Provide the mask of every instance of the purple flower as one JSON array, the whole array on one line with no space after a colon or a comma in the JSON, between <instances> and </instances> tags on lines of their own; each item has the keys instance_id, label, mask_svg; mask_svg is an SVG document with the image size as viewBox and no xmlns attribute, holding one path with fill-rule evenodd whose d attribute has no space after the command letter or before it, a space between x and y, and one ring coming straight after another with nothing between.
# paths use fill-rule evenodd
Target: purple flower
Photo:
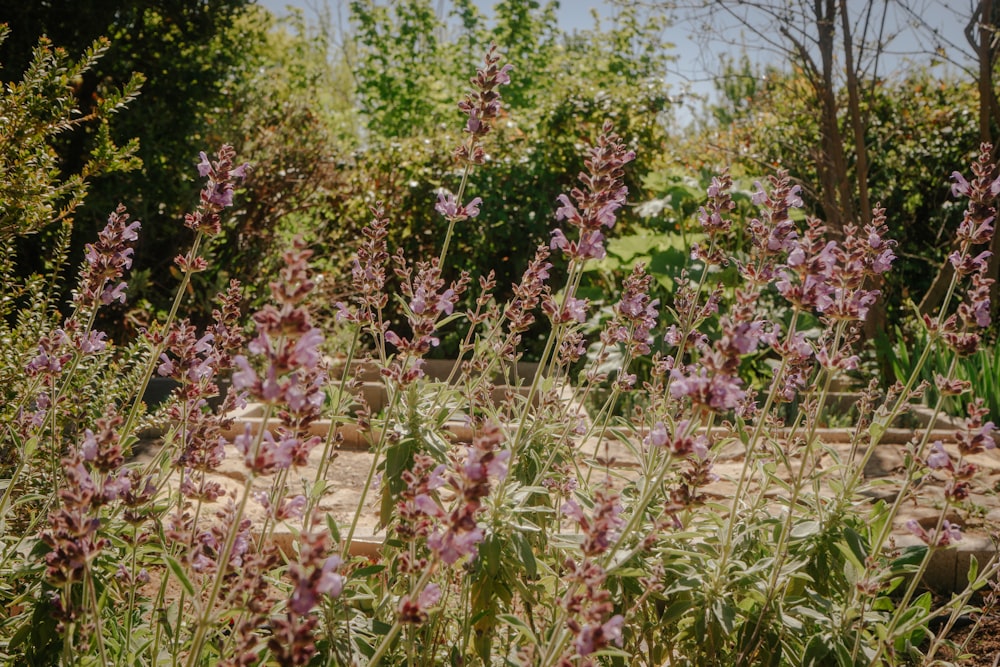
<instances>
[{"instance_id":1,"label":"purple flower","mask_svg":"<svg viewBox=\"0 0 1000 667\"><path fill-rule=\"evenodd\" d=\"M920 524L914 519L910 519L905 525L908 530L926 544L932 546L946 547L962 540L962 535L959 526L952 524L947 520L943 520L941 531L936 537L936 542Z\"/></svg>"},{"instance_id":2,"label":"purple flower","mask_svg":"<svg viewBox=\"0 0 1000 667\"><path fill-rule=\"evenodd\" d=\"M952 462L950 457L943 447L942 441L938 440L933 443L932 448L932 453L927 456L926 463L932 469L952 469Z\"/></svg>"},{"instance_id":3,"label":"purple flower","mask_svg":"<svg viewBox=\"0 0 1000 667\"><path fill-rule=\"evenodd\" d=\"M663 447L667 444L669 437L666 427L662 421L657 421L649 433L644 440L644 444L648 446L659 447Z\"/></svg>"},{"instance_id":4,"label":"purple flower","mask_svg":"<svg viewBox=\"0 0 1000 667\"><path fill-rule=\"evenodd\" d=\"M438 201L435 208L439 213L450 219L460 221L476 217L480 212L479 208L482 203L481 197L476 197L465 205L460 205L457 201L453 193L442 190L438 194Z\"/></svg>"},{"instance_id":5,"label":"purple flower","mask_svg":"<svg viewBox=\"0 0 1000 667\"><path fill-rule=\"evenodd\" d=\"M944 520L942 524L942 529L938 539L938 546L948 546L962 540L962 535L959 526L952 524L947 520Z\"/></svg>"},{"instance_id":6,"label":"purple flower","mask_svg":"<svg viewBox=\"0 0 1000 667\"><path fill-rule=\"evenodd\" d=\"M343 589L344 577L336 572L342 563L341 559L334 555L322 558L327 543L322 537L306 536L302 538L300 561L289 564L289 573L295 585L288 602L289 609L295 614L302 616L309 614L318 604L320 596L338 597Z\"/></svg>"},{"instance_id":7,"label":"purple flower","mask_svg":"<svg viewBox=\"0 0 1000 667\"><path fill-rule=\"evenodd\" d=\"M118 301L123 304L126 302L126 296L125 291L128 285L124 282L121 282L113 287L109 286L105 287L101 295L101 302L106 305L110 304L114 301Z\"/></svg>"},{"instance_id":8,"label":"purple flower","mask_svg":"<svg viewBox=\"0 0 1000 667\"><path fill-rule=\"evenodd\" d=\"M233 365L236 370L232 377L232 384L233 388L239 391L246 390L255 390L260 381L258 375L250 365L246 357L242 355L238 355L233 358Z\"/></svg>"},{"instance_id":9,"label":"purple flower","mask_svg":"<svg viewBox=\"0 0 1000 667\"><path fill-rule=\"evenodd\" d=\"M316 583L315 589L318 593L335 598L339 596L342 591L344 581L343 577L334 571L343 563L338 556L333 555L328 557L325 561L321 569L321 574L319 579Z\"/></svg>"},{"instance_id":10,"label":"purple flower","mask_svg":"<svg viewBox=\"0 0 1000 667\"><path fill-rule=\"evenodd\" d=\"M557 198L561 205L556 211L555 215L556 220L579 221L581 218L580 214L569 198L566 194L560 194Z\"/></svg>"},{"instance_id":11,"label":"purple flower","mask_svg":"<svg viewBox=\"0 0 1000 667\"><path fill-rule=\"evenodd\" d=\"M401 596L397 611L400 621L404 623L421 623L427 620L429 609L438 604L442 596L440 588L437 584L430 583L419 593L415 600L408 595Z\"/></svg>"},{"instance_id":12,"label":"purple flower","mask_svg":"<svg viewBox=\"0 0 1000 667\"><path fill-rule=\"evenodd\" d=\"M704 406L716 411L724 411L737 407L745 396L741 380L737 377L717 372L709 373L707 368L703 368L686 376L677 368L673 368L670 374L670 395L676 399L689 398L694 404Z\"/></svg>"},{"instance_id":13,"label":"purple flower","mask_svg":"<svg viewBox=\"0 0 1000 667\"><path fill-rule=\"evenodd\" d=\"M106 333L99 331L91 331L89 335L85 337L80 341L79 348L81 353L86 355L103 351L106 347Z\"/></svg>"},{"instance_id":14,"label":"purple flower","mask_svg":"<svg viewBox=\"0 0 1000 667\"><path fill-rule=\"evenodd\" d=\"M612 643L620 647L623 642L622 630L624 623L624 617L619 614L613 616L607 621L603 623L589 623L584 625L574 641L575 650L581 656L587 656Z\"/></svg>"},{"instance_id":15,"label":"purple flower","mask_svg":"<svg viewBox=\"0 0 1000 667\"><path fill-rule=\"evenodd\" d=\"M233 442L236 449L243 457L244 463L249 470L262 475L271 474L279 470L291 467L293 460L293 451L299 441L293 437L283 436L277 442L269 430L256 435L251 432L250 425L246 424L244 433L237 435Z\"/></svg>"},{"instance_id":16,"label":"purple flower","mask_svg":"<svg viewBox=\"0 0 1000 667\"><path fill-rule=\"evenodd\" d=\"M555 249L566 250L569 246L569 242L564 233L561 229L557 228L551 232L550 248L554 250Z\"/></svg>"},{"instance_id":17,"label":"purple flower","mask_svg":"<svg viewBox=\"0 0 1000 667\"><path fill-rule=\"evenodd\" d=\"M454 156L462 161L474 164L483 164L485 160L485 153L479 142L479 138L490 132L494 120L499 117L501 110L501 98L498 87L509 84L512 66L508 64L503 66L498 65L500 59L496 45L491 45L485 57L484 67L477 70L476 76L472 79L473 89L458 105L459 110L468 116L465 131L471 135L471 140L463 143L455 149Z\"/></svg>"},{"instance_id":18,"label":"purple flower","mask_svg":"<svg viewBox=\"0 0 1000 667\"><path fill-rule=\"evenodd\" d=\"M569 318L581 323L585 322L587 316L586 309L588 300L569 297L566 301L563 308Z\"/></svg>"},{"instance_id":19,"label":"purple flower","mask_svg":"<svg viewBox=\"0 0 1000 667\"><path fill-rule=\"evenodd\" d=\"M748 354L756 350L763 334L764 322L759 320L751 322L741 322L737 324L725 333L730 343L737 352L742 355Z\"/></svg>"},{"instance_id":20,"label":"purple flower","mask_svg":"<svg viewBox=\"0 0 1000 667\"><path fill-rule=\"evenodd\" d=\"M105 502L113 502L126 495L131 489L131 480L127 470L120 470L116 476L110 476L104 480L102 497Z\"/></svg>"},{"instance_id":21,"label":"purple flower","mask_svg":"<svg viewBox=\"0 0 1000 667\"><path fill-rule=\"evenodd\" d=\"M232 206L234 182L245 178L250 166L246 164L234 167L235 150L230 145L223 145L218 152L216 161L212 162L204 152L199 153L197 168L200 177L207 177L208 181L201 192L198 209L194 212L185 215L185 226L196 231L201 231L210 236L218 235L221 231L221 219L220 214L223 209ZM195 266L195 257L178 257L180 264L187 266Z\"/></svg>"},{"instance_id":22,"label":"purple flower","mask_svg":"<svg viewBox=\"0 0 1000 667\"><path fill-rule=\"evenodd\" d=\"M80 454L82 459L88 462L92 462L96 459L98 448L95 436L92 430L85 428L84 439L80 447Z\"/></svg>"},{"instance_id":23,"label":"purple flower","mask_svg":"<svg viewBox=\"0 0 1000 667\"><path fill-rule=\"evenodd\" d=\"M599 231L593 230L591 231L581 231L580 235L580 239L577 250L581 259L595 259L599 260L605 258L607 254L604 245L604 235Z\"/></svg>"},{"instance_id":24,"label":"purple flower","mask_svg":"<svg viewBox=\"0 0 1000 667\"><path fill-rule=\"evenodd\" d=\"M428 537L427 544L446 564L452 565L464 556L475 557L478 552L477 546L483 539L483 534L480 527L476 526L470 530L460 532L449 530L442 532L437 530Z\"/></svg>"},{"instance_id":25,"label":"purple flower","mask_svg":"<svg viewBox=\"0 0 1000 667\"><path fill-rule=\"evenodd\" d=\"M510 64L506 64L495 74L495 80L498 85L506 85L510 83L510 78L509 73L514 67Z\"/></svg>"},{"instance_id":26,"label":"purple flower","mask_svg":"<svg viewBox=\"0 0 1000 667\"><path fill-rule=\"evenodd\" d=\"M275 514L276 520L281 520L301 518L307 503L307 499L304 495L300 494L290 498L287 498L283 501Z\"/></svg>"},{"instance_id":27,"label":"purple flower","mask_svg":"<svg viewBox=\"0 0 1000 667\"><path fill-rule=\"evenodd\" d=\"M627 150L621 138L613 132L611 123L605 123L595 145L590 150L586 161L587 173L580 174L579 179L584 187L573 188L570 194L560 194L557 199L560 204L554 217L580 229L579 242L569 242L562 231L554 231L550 247L563 249L571 259L584 260L595 258L603 258L606 254L600 229L614 227L617 212L625 203L628 191L624 184L624 166L635 158L634 152Z\"/></svg>"},{"instance_id":28,"label":"purple flower","mask_svg":"<svg viewBox=\"0 0 1000 667\"><path fill-rule=\"evenodd\" d=\"M203 150L199 155L200 160L197 166L198 173L202 177L208 176L212 169L212 166L206 153Z\"/></svg>"}]
</instances>

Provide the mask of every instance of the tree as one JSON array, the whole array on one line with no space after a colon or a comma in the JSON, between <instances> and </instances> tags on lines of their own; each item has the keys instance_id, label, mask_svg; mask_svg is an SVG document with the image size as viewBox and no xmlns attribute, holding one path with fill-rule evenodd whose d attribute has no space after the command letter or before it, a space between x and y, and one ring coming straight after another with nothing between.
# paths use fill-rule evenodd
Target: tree
<instances>
[{"instance_id":1,"label":"tree","mask_svg":"<svg viewBox=\"0 0 1000 667\"><path fill-rule=\"evenodd\" d=\"M170 264L179 246L188 241L179 216L193 204L198 189L191 174L200 150L211 150L223 141L215 131L220 116L226 115L227 92L245 44L261 38L257 33L238 30L236 21L250 0L219 0L208 3L195 0L48 0L44 2L0 1L0 22L9 23L12 38L0 46L0 80L6 83L16 80L31 58L32 50L44 34L54 45L74 53L83 51L101 36L111 40L104 57L72 83L75 98L84 116L92 112L112 91L128 82L136 71L144 74L147 81L127 112L117 117L109 136L118 143L138 138L137 156L142 159L142 169L94 181L86 205L78 210L73 235L73 256L81 257L83 244L93 238L108 214L121 201L125 201L134 217L143 220L145 232L134 263L146 285L133 284L156 307L161 307L171 293ZM65 173L79 173L93 142L93 129L62 136L53 145Z\"/></svg>"},{"instance_id":2,"label":"tree","mask_svg":"<svg viewBox=\"0 0 1000 667\"><path fill-rule=\"evenodd\" d=\"M883 286L889 314L909 312L909 300L919 301L950 250L949 230L956 229L963 212L951 195L946 176L967 158L969 146L977 145L978 136L975 85L963 79L918 68L879 81L866 99L865 143L874 148L867 184L879 203L886 208L892 237L898 241L898 265ZM801 70L784 71L773 65L758 69L747 59L730 63L720 77L721 99L706 111L710 123L689 138L690 144L678 149L678 160L687 168L707 163L706 168L716 171L720 165L731 165L734 177L748 183L778 167L787 171L794 180L802 184L808 212L815 215L819 198L810 188L819 180L813 155L819 125L809 83ZM839 89L838 104L846 106L847 90Z\"/></svg>"},{"instance_id":3,"label":"tree","mask_svg":"<svg viewBox=\"0 0 1000 667\"><path fill-rule=\"evenodd\" d=\"M948 7L957 20L964 24L965 44L955 42L924 18L924 12L912 0L901 4L929 40L929 51L935 58L944 58L964 71L971 81L976 82L978 97L979 140L994 145L993 159L1000 155L1000 105L994 84L1000 53L998 30L1000 26L1000 3L995 0L975 0L969 4L967 13ZM933 284L920 304L921 312L930 312L940 304L953 277L953 268L950 262L943 261ZM987 277L994 281L990 290L991 308L994 317L1000 310L1000 234L994 234L990 249L992 253L988 266Z\"/></svg>"},{"instance_id":4,"label":"tree","mask_svg":"<svg viewBox=\"0 0 1000 667\"><path fill-rule=\"evenodd\" d=\"M510 86L502 86L502 118L486 138L487 164L475 169L468 180L466 198L481 197L481 213L474 223L456 227L448 270L468 269L475 277L489 267L496 270L497 298L504 298L521 275L538 244L549 242L559 195L574 187L576 174L583 169L578 146L596 137L605 119L613 120L616 130L641 152L625 176L632 194L639 198L641 176L668 142L664 120L671 108L664 80L669 54L663 41L664 13L636 0L614 2L609 22L570 35L557 30L553 2L506 0L496 3L492 22L484 19L470 0L441 3L419 0L396 3L356 0L350 4L355 29L352 53L362 119L366 122L361 149L351 162L354 194L346 201L333 202L323 241L331 255L352 243L369 215L366 207L381 199L391 220L390 244L411 256L432 257L438 253L444 219L433 209L439 190L458 191L462 169L451 154L463 138L464 118L455 105L491 42L495 41L512 67ZM454 341L444 340L439 353L454 352Z\"/></svg>"},{"instance_id":5,"label":"tree","mask_svg":"<svg viewBox=\"0 0 1000 667\"><path fill-rule=\"evenodd\" d=\"M110 136L110 117L133 100L141 84L141 77L135 77L121 90L106 90L101 100L87 111L82 110L74 93L74 85L92 68L108 48L106 41L98 40L86 50L79 61L72 60L64 50L54 48L43 39L35 49L22 77L0 90L0 195L0 241L5 243L17 237L34 234L57 222L71 223L94 178L117 171L127 171L138 166L133 156L137 146L131 142L122 147L116 146ZM89 130L94 139L76 170L61 169L55 147L60 140ZM0 44L9 34L9 30L0 24Z\"/></svg>"},{"instance_id":6,"label":"tree","mask_svg":"<svg viewBox=\"0 0 1000 667\"><path fill-rule=\"evenodd\" d=\"M800 72L807 83L814 109L818 109L818 141L811 151L818 179L817 196L823 217L833 232L838 235L846 223L865 224L871 213L869 174L871 168L866 129L870 120L869 102L880 80L879 70L887 46L896 35L899 16L891 12L889 3L865 3L860 11L852 9L845 0L813 0L804 3L763 0L736 3L709 0L686 8L688 17L698 17L715 28L706 38L717 39L738 29L750 37L742 42L743 49L764 51Z\"/></svg>"}]
</instances>

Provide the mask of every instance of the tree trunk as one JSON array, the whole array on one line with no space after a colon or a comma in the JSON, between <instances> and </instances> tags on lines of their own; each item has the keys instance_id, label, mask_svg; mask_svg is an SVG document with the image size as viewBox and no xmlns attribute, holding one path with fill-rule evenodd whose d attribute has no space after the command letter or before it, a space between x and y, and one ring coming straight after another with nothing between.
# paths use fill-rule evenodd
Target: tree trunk
<instances>
[{"instance_id":1,"label":"tree trunk","mask_svg":"<svg viewBox=\"0 0 1000 667\"><path fill-rule=\"evenodd\" d=\"M997 116L997 100L993 85L993 76L994 62L997 50L994 41L996 22L994 0L981 0L979 7L979 23L977 51L979 66L979 78L978 85L980 96L979 123L981 142L995 143L993 128L995 124L1000 124L1000 120ZM990 289L991 311L994 317L1000 312L1000 259L1000 235L995 232L990 247L992 254L987 266L987 277L994 281ZM998 147L994 145L993 155L995 160L998 153Z\"/></svg>"},{"instance_id":2,"label":"tree trunk","mask_svg":"<svg viewBox=\"0 0 1000 667\"><path fill-rule=\"evenodd\" d=\"M840 11L842 23L842 34L844 50L846 85L848 93L848 108L853 134L856 159L855 170L855 180L857 184L858 205L859 205L857 224L861 227L870 221L872 210L867 180L869 168L864 124L861 116L858 74L854 63L853 42L846 0L840 0Z\"/></svg>"},{"instance_id":3,"label":"tree trunk","mask_svg":"<svg viewBox=\"0 0 1000 667\"><path fill-rule=\"evenodd\" d=\"M994 144L993 126L1000 123L1000 106L993 88L993 69L997 48L992 40L996 31L996 6L993 0L980 0L965 29L965 37L976 52L979 67L977 84L980 97L979 108L979 141ZM939 306L952 279L954 270L950 262L945 261L919 305L919 311L923 314L930 314ZM991 310L995 319L1000 305L1000 285L997 280L1000 269L1000 234L994 234L990 247L993 254L988 263L987 276L994 280L990 290ZM995 144L993 154L995 160L1000 150Z\"/></svg>"},{"instance_id":4,"label":"tree trunk","mask_svg":"<svg viewBox=\"0 0 1000 667\"><path fill-rule=\"evenodd\" d=\"M823 169L818 169L821 179L826 220L831 233L838 238L842 238L844 225L854 219L852 186L848 173L843 137L839 127L834 75L835 60L834 53L834 41L836 26L837 0L813 0L821 65L820 79L813 83L821 103L821 126L822 154L819 159Z\"/></svg>"}]
</instances>

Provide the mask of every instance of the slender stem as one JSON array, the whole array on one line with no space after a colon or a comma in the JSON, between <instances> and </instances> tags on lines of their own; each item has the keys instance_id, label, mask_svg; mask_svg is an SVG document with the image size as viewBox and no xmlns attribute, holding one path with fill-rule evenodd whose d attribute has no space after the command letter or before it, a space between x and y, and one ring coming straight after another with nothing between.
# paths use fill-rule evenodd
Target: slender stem
<instances>
[{"instance_id":1,"label":"slender stem","mask_svg":"<svg viewBox=\"0 0 1000 667\"><path fill-rule=\"evenodd\" d=\"M6 516L14 489L22 472L26 466L28 458L24 454L22 448L22 454L19 459L18 463L9 480L0 503L0 532L6 535Z\"/></svg>"},{"instance_id":2,"label":"slender stem","mask_svg":"<svg viewBox=\"0 0 1000 667\"><path fill-rule=\"evenodd\" d=\"M179 307L183 300L189 283L194 272L192 268L195 259L198 255L200 245L204 236L203 231L198 231L191 248L188 252L186 266L167 317L160 329L164 341L166 336L176 317ZM143 404L142 399L145 393L164 347L164 342L160 341L154 345L141 380L140 385L133 400L129 413L122 426L120 432L127 434L131 432Z\"/></svg>"},{"instance_id":3,"label":"slender stem","mask_svg":"<svg viewBox=\"0 0 1000 667\"><path fill-rule=\"evenodd\" d=\"M211 614L220 592L226 574L240 524L249 500L253 483L256 478L254 470L248 469L243 491L236 511L226 537L226 541L217 561L217 569L210 595L205 602L205 612L199 615L198 623L186 663L187 667L194 667L198 660L204 644ZM267 404L260 428L253 447L253 459L257 459L273 408L271 404Z\"/></svg>"},{"instance_id":4,"label":"slender stem","mask_svg":"<svg viewBox=\"0 0 1000 667\"><path fill-rule=\"evenodd\" d=\"M137 566L138 536L138 525L133 524L132 529L132 539L130 553L130 570L128 603L126 609L126 620L124 650L119 656L120 659L128 657L131 653L131 638L134 621L133 618L135 606L136 590Z\"/></svg>"},{"instance_id":5,"label":"slender stem","mask_svg":"<svg viewBox=\"0 0 1000 667\"><path fill-rule=\"evenodd\" d=\"M620 533L614 545L605 551L598 565L606 571L629 537L640 525L652 500L661 486L665 473L674 457L669 454L663 458L655 475L644 478L644 485L640 496L633 508L633 512ZM570 636L566 631L565 622L568 616L567 606L565 602L559 605L559 613L552 624L552 628L557 628L557 633L553 641L549 643L541 659L537 664L541 667L546 667L561 654L562 650ZM580 584L575 582L565 593L563 600L568 601ZM628 562L629 558L619 558L619 563Z\"/></svg>"},{"instance_id":6,"label":"slender stem","mask_svg":"<svg viewBox=\"0 0 1000 667\"><path fill-rule=\"evenodd\" d=\"M779 534L779 538L774 550L774 561L765 593L765 598L760 610L756 614L756 620L751 638L741 651L737 664L741 664L756 651L757 638L770 607L779 595L778 586L782 568L788 555L787 548L793 525L796 505L803 488L807 459L811 455L816 456L815 436L821 414L828 395L833 376L832 371L824 370L825 378L806 437L806 451L801 455L799 468L791 486L791 496L788 500L788 509ZM842 321L838 323L831 349L836 352L839 348L846 322ZM784 589L790 580L786 576Z\"/></svg>"},{"instance_id":7,"label":"slender stem","mask_svg":"<svg viewBox=\"0 0 1000 667\"><path fill-rule=\"evenodd\" d=\"M887 643L895 642L894 633L902 618L908 610L909 603L921 583L924 575L936 550L940 548L936 543L940 536L945 514L948 508L947 504L938 517L937 524L930 537L933 543L929 544L916 572L912 573L911 578L902 598L895 606L883 640L879 641L874 654L869 663L870 667L874 667L881 664L880 658L885 649Z\"/></svg>"},{"instance_id":8,"label":"slender stem","mask_svg":"<svg viewBox=\"0 0 1000 667\"><path fill-rule=\"evenodd\" d=\"M339 431L336 425L335 417L340 413L340 404L331 416L331 427L327 432L324 442L323 452L314 479L314 486L308 495L306 507L303 513L302 524L304 531L310 526L313 513L320 499L315 491L318 484L325 482L329 468L334 442ZM360 330L356 329L348 349L348 353L339 383L339 395L342 395L350 374L360 336Z\"/></svg>"},{"instance_id":9,"label":"slender stem","mask_svg":"<svg viewBox=\"0 0 1000 667\"><path fill-rule=\"evenodd\" d=\"M222 551L219 556L216 574L210 594L205 603L204 613L200 614L195 634L186 663L187 667L194 667L198 661L205 642L207 630L210 624L210 616L222 587L223 582L228 569L228 562L232 553L241 520L243 516L251 494L251 489L255 476L253 472L249 471L244 487L241 499L229 531Z\"/></svg>"},{"instance_id":10,"label":"slender stem","mask_svg":"<svg viewBox=\"0 0 1000 667\"><path fill-rule=\"evenodd\" d=\"M755 452L761 438L767 418L775 402L775 391L770 391L766 399L764 407L758 414L754 429L746 446L744 457L744 462L733 497L726 523L726 532L722 547L717 574L721 575L730 555L736 519L738 513L739 505L747 479L750 467L750 461ZM799 313L797 308L793 313L786 338L789 341L794 334ZM787 363L787 358L783 356L778 370L774 377L779 378L783 376Z\"/></svg>"},{"instance_id":11,"label":"slender stem","mask_svg":"<svg viewBox=\"0 0 1000 667\"><path fill-rule=\"evenodd\" d=\"M84 573L85 594L89 600L94 626L94 634L98 648L100 659L100 663L103 667L107 667L108 661L104 641L98 601L91 571L89 567L86 567Z\"/></svg>"},{"instance_id":12,"label":"slender stem","mask_svg":"<svg viewBox=\"0 0 1000 667\"><path fill-rule=\"evenodd\" d=\"M350 552L350 548L361 516L366 504L367 495L370 489L372 482L389 434L388 421L399 402L401 392L397 389L393 391L389 407L386 412L386 416L378 442L373 452L373 457L352 520L347 536L344 538L341 558L346 561Z\"/></svg>"},{"instance_id":13,"label":"slender stem","mask_svg":"<svg viewBox=\"0 0 1000 667\"><path fill-rule=\"evenodd\" d=\"M937 633L924 658L926 664L931 664L934 656L958 619L967 611L966 605L973 594L995 578L1000 570L1000 559L995 553L980 571L975 581L971 582L962 592L952 597L941 609L951 608L947 622ZM972 639L983 620L987 615L984 610L980 615L972 629L967 634L959 653L965 653L965 648L968 642Z\"/></svg>"},{"instance_id":14,"label":"slender stem","mask_svg":"<svg viewBox=\"0 0 1000 667\"><path fill-rule=\"evenodd\" d=\"M558 354L557 344L566 326L560 322L556 322L553 326L547 339L546 344L538 363L538 370L533 379L524 406L524 410L510 445L510 464L512 465L519 454L528 428L527 413L530 409L539 391L543 378L554 373L555 365ZM563 306L573 297L582 275L583 262L572 261L569 268ZM502 506L511 475L507 475L501 480L497 493L496 507Z\"/></svg>"},{"instance_id":15,"label":"slender stem","mask_svg":"<svg viewBox=\"0 0 1000 667\"><path fill-rule=\"evenodd\" d=\"M393 624L381 641L369 662L367 667L377 667L381 662L387 651L402 627L402 621L397 617ZM414 587L410 590L410 595L419 595L430 579L435 570L435 564L433 563L424 570L422 575Z\"/></svg>"},{"instance_id":16,"label":"slender stem","mask_svg":"<svg viewBox=\"0 0 1000 667\"><path fill-rule=\"evenodd\" d=\"M445 260L453 234L456 221L455 217L449 217L449 223L439 258L438 266L443 268ZM467 161L464 168L458 192L456 196L456 204L461 207L470 173L472 169L472 163ZM471 156L475 143L474 137L470 137L470 149L469 153Z\"/></svg>"},{"instance_id":17,"label":"slender stem","mask_svg":"<svg viewBox=\"0 0 1000 667\"><path fill-rule=\"evenodd\" d=\"M76 664L74 660L73 637L76 630L76 623L70 619L63 633L63 642L61 660L63 665L67 667ZM65 605L71 604L72 584L68 581L63 586L62 591L62 595Z\"/></svg>"}]
</instances>

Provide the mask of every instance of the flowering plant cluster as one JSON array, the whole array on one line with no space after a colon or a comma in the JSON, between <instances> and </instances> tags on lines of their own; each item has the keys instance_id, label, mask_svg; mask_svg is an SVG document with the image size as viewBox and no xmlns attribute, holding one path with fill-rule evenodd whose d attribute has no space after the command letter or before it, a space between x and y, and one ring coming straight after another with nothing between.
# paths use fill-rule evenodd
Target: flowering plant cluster
<instances>
[{"instance_id":1,"label":"flowering plant cluster","mask_svg":"<svg viewBox=\"0 0 1000 667\"><path fill-rule=\"evenodd\" d=\"M968 198L948 301L925 323L931 339L911 377L885 388L873 378L857 403L857 425L846 447L834 448L822 430L834 381L859 368L862 326L896 257L881 208L835 241L816 218L796 223L800 189L782 172L755 186L756 217L734 221L729 173L714 178L699 218L703 229L668 304L652 297L646 267L635 265L594 341L584 331L596 308L579 290L586 265L600 258L628 193L622 178L636 152L605 122L588 151L578 186L562 197L548 244L540 246L506 303L496 300L493 272L447 278L448 242L454 227L484 213L477 198L462 204L473 167L486 168L481 141L502 111L500 89L512 76L494 46L462 103L468 139L454 154L463 175L456 195L443 191L436 206L448 224L439 257L410 259L386 247L392 213L376 205L350 271L356 293L336 307L347 348L314 324L311 250L294 241L271 285L272 302L244 319L239 284L229 285L205 329L179 316L187 286L209 263L202 246L215 238L245 171L228 145L196 165L207 184L185 224L196 234L190 250L175 260L182 277L171 313L122 355L95 328L97 310L124 299L137 224L120 207L88 250L68 318L41 329L22 365L15 418L0 437L17 454L0 501L1 654L16 664L281 665L343 664L698 665L901 665L961 652L947 634L959 618L993 604L1000 562L976 563L965 588L937 606L919 590L934 555L963 541L962 512L977 483L979 458L996 449L996 427L977 401L951 439L932 438L936 416L906 446L894 497L872 502L865 472L888 429L923 390L916 375L931 354L970 354L979 344L990 292L982 248L992 238L1000 178L984 144L970 181L956 173L955 195ZM159 415L166 428L143 444L143 392L153 374L174 380L174 393ZM931 476L944 479L933 522L904 522L914 540L907 546L894 526ZM348 430L362 435L371 459L364 483L352 489L337 471ZM85 377L108 381L114 370L128 386L127 398L80 406L73 395ZM431 376L426 358L447 330L458 331L461 355L444 381ZM521 338L537 320L548 320L548 334L534 372L525 373ZM359 556L361 518L379 502L376 552ZM353 517L341 523L323 507L328 494L355 491ZM764 356L774 368L765 379L746 377L744 360ZM942 397L970 389L949 372L936 381ZM376 384L386 399L380 412L366 399L365 385ZM588 396L610 379L604 403L587 413ZM392 321L385 308L393 297L401 300L406 322ZM260 420L234 424L234 410L258 408ZM459 297L472 290L474 307L462 312ZM400 293L388 294L388 275L397 276ZM564 273L553 268L553 252L566 260ZM727 267L735 269L736 283L719 279Z\"/></svg>"}]
</instances>

